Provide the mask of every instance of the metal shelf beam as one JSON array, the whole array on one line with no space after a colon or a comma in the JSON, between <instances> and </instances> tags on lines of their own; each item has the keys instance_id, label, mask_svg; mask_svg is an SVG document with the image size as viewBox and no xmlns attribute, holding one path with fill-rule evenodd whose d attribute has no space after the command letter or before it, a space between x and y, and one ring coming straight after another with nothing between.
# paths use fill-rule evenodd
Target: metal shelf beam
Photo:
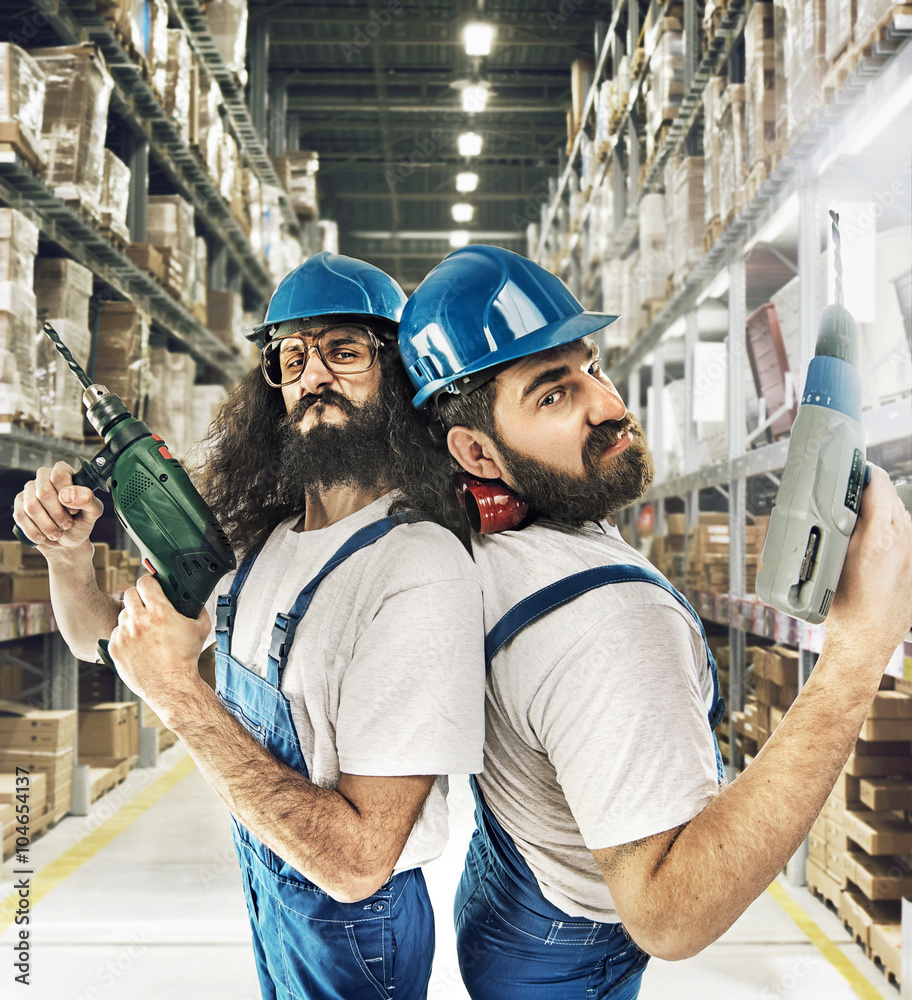
<instances>
[{"instance_id":1,"label":"metal shelf beam","mask_svg":"<svg viewBox=\"0 0 912 1000\"><path fill-rule=\"evenodd\" d=\"M190 200L202 224L227 247L252 290L264 300L271 294L273 282L263 263L252 250L246 234L194 152L184 143L177 122L165 113L156 95L143 77L140 66L131 59L102 16L96 12L93 0L58 0L53 18L59 33L73 42L90 41L99 47L115 85L114 98L117 110L131 126L139 128L148 140L151 152L159 162L172 183Z\"/></svg>"},{"instance_id":2,"label":"metal shelf beam","mask_svg":"<svg viewBox=\"0 0 912 1000\"><path fill-rule=\"evenodd\" d=\"M224 102L237 137L242 145L242 149L261 183L275 187L284 192L261 137L255 128L244 98L244 89L237 77L226 65L210 31L208 22L198 0L174 0L178 14L185 28L192 37L196 50L202 58L209 73L219 84ZM283 193L279 203L283 217L293 235L299 234L299 223L287 195Z\"/></svg>"},{"instance_id":3,"label":"metal shelf beam","mask_svg":"<svg viewBox=\"0 0 912 1000\"><path fill-rule=\"evenodd\" d=\"M84 217L66 204L12 152L0 152L0 199L29 218L51 242L55 243L74 259L88 268L121 298L134 302L147 312L158 325L183 344L202 362L219 367L229 381L237 381L248 369L226 344L219 340L145 271L139 268Z\"/></svg>"}]
</instances>

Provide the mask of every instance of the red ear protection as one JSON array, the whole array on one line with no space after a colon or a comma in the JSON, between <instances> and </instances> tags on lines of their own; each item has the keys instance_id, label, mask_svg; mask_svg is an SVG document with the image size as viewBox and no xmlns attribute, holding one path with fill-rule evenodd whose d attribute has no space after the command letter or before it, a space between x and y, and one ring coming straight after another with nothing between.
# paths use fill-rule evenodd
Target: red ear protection
<instances>
[{"instance_id":1,"label":"red ear protection","mask_svg":"<svg viewBox=\"0 0 912 1000\"><path fill-rule=\"evenodd\" d=\"M514 493L500 480L481 480L464 473L455 477L454 482L459 503L464 510L471 527L476 533L484 534L497 532L515 527L526 518L530 505Z\"/></svg>"}]
</instances>

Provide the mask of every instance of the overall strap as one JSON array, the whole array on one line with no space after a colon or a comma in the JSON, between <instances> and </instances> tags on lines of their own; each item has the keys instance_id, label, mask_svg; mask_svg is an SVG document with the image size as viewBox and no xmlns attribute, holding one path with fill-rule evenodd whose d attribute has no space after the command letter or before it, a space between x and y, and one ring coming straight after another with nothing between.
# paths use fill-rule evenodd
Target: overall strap
<instances>
[{"instance_id":1,"label":"overall strap","mask_svg":"<svg viewBox=\"0 0 912 1000\"><path fill-rule=\"evenodd\" d=\"M259 547L247 553L233 580L228 594L218 596L216 610L216 644L218 651L230 655L231 640L238 596L260 551Z\"/></svg>"},{"instance_id":2,"label":"overall strap","mask_svg":"<svg viewBox=\"0 0 912 1000\"><path fill-rule=\"evenodd\" d=\"M492 660L499 650L523 628L554 609L589 591L608 584L631 582L646 582L660 587L676 599L693 617L699 628L706 647L713 683L713 701L709 716L710 727L714 729L723 718L726 704L720 696L718 677L714 660L709 649L701 620L684 596L656 571L633 565L622 564L594 567L566 577L533 593L506 612L487 634L485 642L486 672L490 670Z\"/></svg>"},{"instance_id":3,"label":"overall strap","mask_svg":"<svg viewBox=\"0 0 912 1000\"><path fill-rule=\"evenodd\" d=\"M357 551L372 544L400 524L433 520L429 516L417 511L407 511L384 518L360 529L348 538L301 591L289 612L278 614L273 627L268 662L268 677L279 687L297 627L307 611L318 585L329 573Z\"/></svg>"}]
</instances>

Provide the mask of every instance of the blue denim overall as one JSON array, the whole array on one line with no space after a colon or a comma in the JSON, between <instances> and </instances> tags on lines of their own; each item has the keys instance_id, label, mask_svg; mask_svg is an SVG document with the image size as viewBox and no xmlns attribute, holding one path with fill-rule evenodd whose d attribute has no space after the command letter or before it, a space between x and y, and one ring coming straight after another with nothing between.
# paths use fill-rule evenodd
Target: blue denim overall
<instances>
[{"instance_id":1,"label":"blue denim overall","mask_svg":"<svg viewBox=\"0 0 912 1000\"><path fill-rule=\"evenodd\" d=\"M252 931L257 971L264 1000L369 1000L418 1000L426 996L434 950L434 926L432 909L420 867L397 874L371 896L355 903L338 902L264 845L232 816L233 836L240 865ZM265 679L231 657L231 640L238 599L258 552L248 554L237 573L228 594L218 597L216 636L217 693L225 706L274 757L305 776L309 774L281 681L296 630L321 580L351 554L377 540L398 524L428 519L412 512L388 517L359 530L347 540L300 593L290 612L276 616Z\"/></svg>"},{"instance_id":2,"label":"blue denim overall","mask_svg":"<svg viewBox=\"0 0 912 1000\"><path fill-rule=\"evenodd\" d=\"M472 1000L635 1000L649 956L636 945L620 923L603 923L569 916L545 898L530 867L485 802L475 778L471 779L478 823L470 843L465 868L457 890L454 910L460 971ZM485 651L488 671L498 650L526 625L555 608L596 587L622 582L648 582L664 588L694 617L705 640L702 623L686 599L659 574L636 565L601 566L567 577L535 593L509 610L487 635ZM713 701L707 718L713 730L724 716L725 702L720 696L716 664L707 645L707 655L713 681ZM718 780L724 779L724 768L714 736Z\"/></svg>"}]
</instances>

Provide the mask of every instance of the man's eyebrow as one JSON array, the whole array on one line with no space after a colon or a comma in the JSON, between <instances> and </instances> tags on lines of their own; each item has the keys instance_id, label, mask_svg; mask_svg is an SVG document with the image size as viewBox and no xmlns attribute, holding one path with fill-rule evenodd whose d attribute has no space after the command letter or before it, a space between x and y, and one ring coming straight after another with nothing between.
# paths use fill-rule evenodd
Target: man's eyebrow
<instances>
[{"instance_id":1,"label":"man's eyebrow","mask_svg":"<svg viewBox=\"0 0 912 1000\"><path fill-rule=\"evenodd\" d=\"M571 367L565 364L546 369L536 375L525 388L520 399L521 403L543 385L557 381L568 376L571 372ZM587 356L586 361L590 364L599 358L599 347L593 342L584 345L587 349Z\"/></svg>"},{"instance_id":2,"label":"man's eyebrow","mask_svg":"<svg viewBox=\"0 0 912 1000\"><path fill-rule=\"evenodd\" d=\"M567 364L546 369L538 373L529 383L524 390L519 401L522 403L541 386L557 381L570 375L571 371L570 366Z\"/></svg>"}]
</instances>

